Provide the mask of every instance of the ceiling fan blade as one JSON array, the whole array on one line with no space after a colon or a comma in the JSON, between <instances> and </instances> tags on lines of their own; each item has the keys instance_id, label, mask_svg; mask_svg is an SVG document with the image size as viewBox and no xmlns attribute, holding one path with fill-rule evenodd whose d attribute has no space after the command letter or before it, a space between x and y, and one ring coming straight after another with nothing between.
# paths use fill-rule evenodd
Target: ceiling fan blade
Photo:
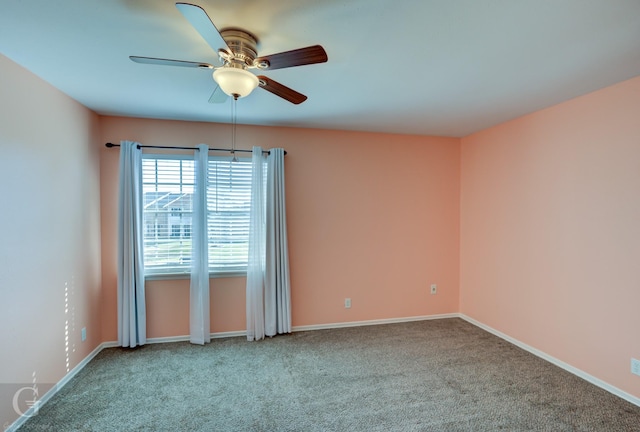
<instances>
[{"instance_id":1,"label":"ceiling fan blade","mask_svg":"<svg viewBox=\"0 0 640 432\"><path fill-rule=\"evenodd\" d=\"M209 99L209 103L224 103L227 99L227 94L222 91L219 86L216 86Z\"/></svg>"},{"instance_id":2,"label":"ceiling fan blade","mask_svg":"<svg viewBox=\"0 0 640 432\"><path fill-rule=\"evenodd\" d=\"M326 53L322 46L317 45L307 47L256 58L254 63L259 69L272 70L284 68L311 64L327 62L328 58Z\"/></svg>"},{"instance_id":3,"label":"ceiling fan blade","mask_svg":"<svg viewBox=\"0 0 640 432\"><path fill-rule=\"evenodd\" d=\"M207 13L199 6L188 3L180 3L180 2L175 5L182 14L190 23L202 37L214 50L218 54L221 49L227 52L232 52L216 27L211 20Z\"/></svg>"},{"instance_id":4,"label":"ceiling fan blade","mask_svg":"<svg viewBox=\"0 0 640 432\"><path fill-rule=\"evenodd\" d=\"M294 90L264 76L258 76L259 82L259 86L264 89L294 104L299 104L307 100L307 96L297 92Z\"/></svg>"},{"instance_id":5,"label":"ceiling fan blade","mask_svg":"<svg viewBox=\"0 0 640 432\"><path fill-rule=\"evenodd\" d=\"M204 69L214 69L213 65L206 63L177 60L156 58L133 56L128 57L136 63L149 64L159 65L174 66L195 68Z\"/></svg>"}]
</instances>

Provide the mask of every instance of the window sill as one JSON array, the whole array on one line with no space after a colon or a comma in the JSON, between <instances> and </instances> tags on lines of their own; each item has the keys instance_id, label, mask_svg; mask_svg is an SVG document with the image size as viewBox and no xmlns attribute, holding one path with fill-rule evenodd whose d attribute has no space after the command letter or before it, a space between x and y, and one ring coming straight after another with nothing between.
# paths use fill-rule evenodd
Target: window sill
<instances>
[{"instance_id":1,"label":"window sill","mask_svg":"<svg viewBox=\"0 0 640 432\"><path fill-rule=\"evenodd\" d=\"M177 280L190 279L191 276L190 273L168 273L166 274L157 274L145 275L145 281L162 280ZM212 273L209 273L209 279L225 278L246 277L246 271L240 271L236 272Z\"/></svg>"}]
</instances>

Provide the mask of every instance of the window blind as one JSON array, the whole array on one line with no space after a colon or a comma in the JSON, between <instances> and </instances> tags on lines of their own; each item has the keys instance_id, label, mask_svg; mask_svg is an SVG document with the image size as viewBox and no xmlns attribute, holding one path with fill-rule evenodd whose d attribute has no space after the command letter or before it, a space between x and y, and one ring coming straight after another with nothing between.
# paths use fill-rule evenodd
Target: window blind
<instances>
[{"instance_id":1,"label":"window blind","mask_svg":"<svg viewBox=\"0 0 640 432\"><path fill-rule=\"evenodd\" d=\"M143 209L145 274L153 275L189 274L191 265L191 218L193 209L194 175L194 161L187 156L144 154L143 159ZM216 274L245 272L247 263L251 188L251 160L243 159L236 162L210 157L208 164L207 212L209 255L209 272Z\"/></svg>"}]
</instances>

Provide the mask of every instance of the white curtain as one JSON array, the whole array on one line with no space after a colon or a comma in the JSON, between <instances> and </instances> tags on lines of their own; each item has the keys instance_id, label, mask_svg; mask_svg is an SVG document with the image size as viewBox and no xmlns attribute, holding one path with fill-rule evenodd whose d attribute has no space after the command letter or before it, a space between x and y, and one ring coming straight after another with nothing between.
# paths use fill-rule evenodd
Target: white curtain
<instances>
[{"instance_id":1,"label":"white curtain","mask_svg":"<svg viewBox=\"0 0 640 432\"><path fill-rule=\"evenodd\" d=\"M210 320L208 246L207 211L207 188L208 148L207 144L199 144L195 153L194 169L195 177L195 184L193 196L192 229L191 235L192 241L190 296L190 339L191 343L203 345L210 342Z\"/></svg>"},{"instance_id":2,"label":"white curtain","mask_svg":"<svg viewBox=\"0 0 640 432\"><path fill-rule=\"evenodd\" d=\"M121 347L133 347L146 344L146 318L142 226L142 153L136 142L122 141L120 148L119 183L118 245L118 261L117 265L118 273L118 342Z\"/></svg>"},{"instance_id":3,"label":"white curtain","mask_svg":"<svg viewBox=\"0 0 640 432\"><path fill-rule=\"evenodd\" d=\"M249 241L246 289L246 303L247 339L250 341L263 339L265 335L264 314L264 293L265 247L266 234L265 227L264 180L264 168L265 160L261 147L254 146L252 153L252 169Z\"/></svg>"},{"instance_id":4,"label":"white curtain","mask_svg":"<svg viewBox=\"0 0 640 432\"><path fill-rule=\"evenodd\" d=\"M290 286L286 221L284 162L284 150L280 148L270 150L267 160L266 224L265 305L265 335L270 336L291 332L291 323Z\"/></svg>"},{"instance_id":5,"label":"white curtain","mask_svg":"<svg viewBox=\"0 0 640 432\"><path fill-rule=\"evenodd\" d=\"M265 160L261 147L253 147L253 159L249 252L249 261L247 273L247 339L251 341L278 334L291 332L291 319L290 290L285 205L284 170L284 149L271 149L266 160L266 179L265 175Z\"/></svg>"}]
</instances>

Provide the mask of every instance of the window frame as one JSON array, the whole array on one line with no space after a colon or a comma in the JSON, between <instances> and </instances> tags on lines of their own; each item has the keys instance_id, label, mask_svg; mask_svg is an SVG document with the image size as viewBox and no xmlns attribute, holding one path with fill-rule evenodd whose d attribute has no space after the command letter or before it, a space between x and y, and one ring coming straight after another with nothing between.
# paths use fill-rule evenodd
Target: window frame
<instances>
[{"instance_id":1,"label":"window frame","mask_svg":"<svg viewBox=\"0 0 640 432\"><path fill-rule=\"evenodd\" d=\"M145 272L144 276L145 280L191 279L191 268L168 267L164 269L160 268L156 268L154 272L148 273L148 268L145 264ZM232 266L227 270L209 267L209 278L246 277L248 261L248 256L243 266ZM193 155L187 154L173 154L150 152L143 152L142 158L144 164L144 160L170 160L193 161ZM143 213L143 260L146 261L144 238L146 231L144 201L145 193L144 189L146 184L144 180L144 165L143 166L141 190ZM209 156L208 161L218 161L229 162L230 158L219 156ZM238 162L247 163L251 163L251 157L237 157ZM155 184L158 184L157 167ZM183 183L181 178L179 184L192 185L189 183ZM169 214L173 213L173 209L169 209ZM171 231L166 234L171 238ZM189 240L191 239L192 229L190 232ZM207 171L209 174L209 166Z\"/></svg>"}]
</instances>

